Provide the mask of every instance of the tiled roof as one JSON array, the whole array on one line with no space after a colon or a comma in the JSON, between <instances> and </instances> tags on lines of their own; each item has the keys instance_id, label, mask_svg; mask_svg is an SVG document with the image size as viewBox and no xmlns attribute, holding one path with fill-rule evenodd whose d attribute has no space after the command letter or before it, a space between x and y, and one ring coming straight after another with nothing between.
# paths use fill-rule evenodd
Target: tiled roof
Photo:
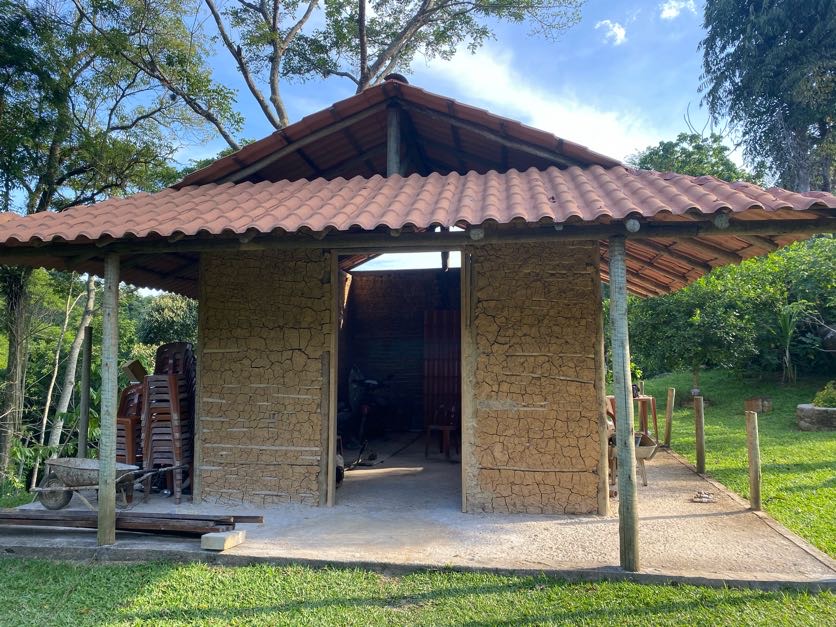
<instances>
[{"instance_id":1,"label":"tiled roof","mask_svg":"<svg viewBox=\"0 0 836 627\"><path fill-rule=\"evenodd\" d=\"M255 180L288 180L364 176L386 173L386 105L397 103L405 117L405 125L418 147L420 159L429 170L441 173L496 170L504 171L510 168L526 169L532 166L543 169L551 165L601 165L607 167L619 165L619 161L547 132L396 80L388 80L310 115L190 174L174 187L218 182L284 149L316 137L316 141L295 152L259 169ZM539 151L539 157L524 151L523 146Z\"/></svg>"},{"instance_id":2,"label":"tiled roof","mask_svg":"<svg viewBox=\"0 0 836 627\"><path fill-rule=\"evenodd\" d=\"M801 194L775 188L767 190L745 183L730 184L710 177L694 177L637 170L621 166L610 168L594 166L502 173L380 177L307 181L210 184L138 194L55 213L42 213L25 217L7 215L0 225L0 244L15 244L58 241L78 242L113 239L257 233L344 230L354 227L370 230L383 226L395 229L410 225L422 230L431 226L478 225L488 220L503 223L519 220L532 223L547 219L560 223L573 219L589 222L623 219L633 214L650 218L666 214L675 217L690 213L713 214L722 209L751 218L792 218L797 210L836 207L836 196L819 192Z\"/></svg>"},{"instance_id":3,"label":"tiled roof","mask_svg":"<svg viewBox=\"0 0 836 627\"><path fill-rule=\"evenodd\" d=\"M414 228L419 231L435 226L474 226L486 223L605 223L634 216L654 224L687 221L721 211L730 213L731 222L775 220L777 234L743 235L660 237L627 240L628 287L636 294L648 296L676 290L716 266L765 253L804 236L781 233L781 221L835 215L836 196L821 192L801 194L775 188L767 190L745 183L727 183L711 177L697 177L613 167L591 166L518 171L399 177L382 177L283 182L206 184L137 195L70 209L62 213L42 213L25 217L0 213L0 242L3 248L3 262L100 272L101 253L80 247L84 243L144 242L157 244L156 252L127 259L122 277L137 285L165 289L193 296L197 295L197 256L184 247L176 251L175 244L188 242L190 238L229 240L302 231L320 234L336 231ZM601 275L606 280L608 252L606 241L601 242ZM328 236L321 240L322 248L329 248ZM67 254L77 256L69 266ZM14 252L26 249L27 255Z\"/></svg>"}]
</instances>

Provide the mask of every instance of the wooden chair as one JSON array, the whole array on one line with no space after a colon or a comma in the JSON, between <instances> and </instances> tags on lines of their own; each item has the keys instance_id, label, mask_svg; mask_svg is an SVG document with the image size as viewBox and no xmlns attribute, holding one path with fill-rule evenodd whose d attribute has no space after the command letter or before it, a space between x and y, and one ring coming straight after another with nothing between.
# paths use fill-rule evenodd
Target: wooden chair
<instances>
[{"instance_id":1,"label":"wooden chair","mask_svg":"<svg viewBox=\"0 0 836 627\"><path fill-rule=\"evenodd\" d=\"M442 404L437 408L432 422L426 426L425 439L425 457L429 457L429 451L433 433L440 433L439 452L444 453L446 459L450 460L450 453L451 445L455 446L456 453L460 455L460 441L459 434L460 428L455 407L449 407Z\"/></svg>"}]
</instances>

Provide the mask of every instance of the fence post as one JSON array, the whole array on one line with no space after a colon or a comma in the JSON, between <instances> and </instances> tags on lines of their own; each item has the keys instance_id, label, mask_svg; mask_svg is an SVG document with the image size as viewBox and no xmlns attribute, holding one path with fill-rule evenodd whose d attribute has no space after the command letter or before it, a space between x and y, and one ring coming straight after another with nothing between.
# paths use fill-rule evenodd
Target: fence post
<instances>
[{"instance_id":1,"label":"fence post","mask_svg":"<svg viewBox=\"0 0 836 627\"><path fill-rule=\"evenodd\" d=\"M670 448L672 423L672 415L675 399L676 389L670 386L667 391L667 397L665 419L665 425L663 447L666 448Z\"/></svg>"},{"instance_id":2,"label":"fence post","mask_svg":"<svg viewBox=\"0 0 836 627\"><path fill-rule=\"evenodd\" d=\"M702 396L694 396L695 425L696 445L696 466L698 474L705 474L705 445L704 422L704 405Z\"/></svg>"},{"instance_id":3,"label":"fence post","mask_svg":"<svg viewBox=\"0 0 836 627\"><path fill-rule=\"evenodd\" d=\"M84 327L83 333L81 379L80 386L79 423L78 429L79 433L78 438L78 443L77 458L87 458L87 439L89 423L90 397L91 360L92 350L92 330L89 325Z\"/></svg>"},{"instance_id":4,"label":"fence post","mask_svg":"<svg viewBox=\"0 0 836 627\"><path fill-rule=\"evenodd\" d=\"M757 511L761 510L761 470L759 444L758 421L758 414L753 411L745 411L747 437L749 468L749 493L750 506L752 510Z\"/></svg>"}]
</instances>

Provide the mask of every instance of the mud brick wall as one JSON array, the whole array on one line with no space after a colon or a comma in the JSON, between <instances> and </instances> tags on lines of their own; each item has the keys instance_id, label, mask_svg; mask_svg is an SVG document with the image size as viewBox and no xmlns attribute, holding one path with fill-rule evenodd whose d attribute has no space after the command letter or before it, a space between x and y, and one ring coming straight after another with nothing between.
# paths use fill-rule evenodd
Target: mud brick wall
<instances>
[{"instance_id":1,"label":"mud brick wall","mask_svg":"<svg viewBox=\"0 0 836 627\"><path fill-rule=\"evenodd\" d=\"M322 356L329 346L331 327L329 271L329 257L321 251L281 251L242 253L206 253L202 254L199 343L198 468L201 499L212 502L264 505L291 502L314 504L320 503L320 463L323 459Z\"/></svg>"},{"instance_id":2,"label":"mud brick wall","mask_svg":"<svg viewBox=\"0 0 836 627\"><path fill-rule=\"evenodd\" d=\"M597 511L599 445L595 347L600 303L596 302L596 243L547 243L473 247L470 298L470 323L465 333L465 381L472 380L471 416L464 416L464 436L468 461L465 476L468 511L547 513L592 513Z\"/></svg>"}]
</instances>

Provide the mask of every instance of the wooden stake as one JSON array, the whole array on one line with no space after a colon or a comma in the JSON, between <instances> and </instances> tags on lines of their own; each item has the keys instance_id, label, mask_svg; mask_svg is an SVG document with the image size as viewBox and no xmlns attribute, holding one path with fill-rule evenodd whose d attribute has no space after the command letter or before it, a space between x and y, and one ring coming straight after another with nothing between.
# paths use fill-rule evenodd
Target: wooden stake
<instances>
[{"instance_id":1,"label":"wooden stake","mask_svg":"<svg viewBox=\"0 0 836 627\"><path fill-rule=\"evenodd\" d=\"M663 448L670 448L672 423L672 415L675 402L676 389L670 386L667 391L667 396L665 418L665 427Z\"/></svg>"},{"instance_id":2,"label":"wooden stake","mask_svg":"<svg viewBox=\"0 0 836 627\"><path fill-rule=\"evenodd\" d=\"M468 476L471 465L471 452L475 427L475 400L474 395L476 354L473 335L474 277L473 259L469 250L463 250L461 257L460 288L460 310L461 390L461 504L462 512L468 512Z\"/></svg>"},{"instance_id":3,"label":"wooden stake","mask_svg":"<svg viewBox=\"0 0 836 627\"><path fill-rule=\"evenodd\" d=\"M87 440L89 421L90 397L91 360L92 350L92 330L90 326L86 326L83 331L82 358L80 389L79 422L78 431L79 431L77 457L82 458L87 458Z\"/></svg>"},{"instance_id":4,"label":"wooden stake","mask_svg":"<svg viewBox=\"0 0 836 627\"><path fill-rule=\"evenodd\" d=\"M696 396L694 399L695 425L696 443L696 467L699 474L705 474L705 445L704 422L704 405L702 396Z\"/></svg>"},{"instance_id":5,"label":"wooden stake","mask_svg":"<svg viewBox=\"0 0 836 627\"><path fill-rule=\"evenodd\" d=\"M625 570L635 572L639 570L638 520L635 447L633 426L634 422L631 382L627 312L627 288L625 242L624 237L616 236L609 239L609 269L611 302L610 315L613 369L616 404L616 435L618 466L619 516L619 542L621 567Z\"/></svg>"},{"instance_id":6,"label":"wooden stake","mask_svg":"<svg viewBox=\"0 0 836 627\"><path fill-rule=\"evenodd\" d=\"M115 544L116 514L115 466L116 444L116 431L118 359L118 343L119 255L110 253L105 256L104 277L102 354L101 377L101 408L100 415L101 429L99 450L98 525L97 539L99 545Z\"/></svg>"},{"instance_id":7,"label":"wooden stake","mask_svg":"<svg viewBox=\"0 0 836 627\"><path fill-rule=\"evenodd\" d=\"M761 511L761 469L759 445L758 418L758 413L751 411L745 411L749 466L749 492L750 508L755 511Z\"/></svg>"},{"instance_id":8,"label":"wooden stake","mask_svg":"<svg viewBox=\"0 0 836 627\"><path fill-rule=\"evenodd\" d=\"M387 107L387 176L391 176L397 174L401 174L400 143L401 132L400 129L400 108L396 105L391 105Z\"/></svg>"}]
</instances>

